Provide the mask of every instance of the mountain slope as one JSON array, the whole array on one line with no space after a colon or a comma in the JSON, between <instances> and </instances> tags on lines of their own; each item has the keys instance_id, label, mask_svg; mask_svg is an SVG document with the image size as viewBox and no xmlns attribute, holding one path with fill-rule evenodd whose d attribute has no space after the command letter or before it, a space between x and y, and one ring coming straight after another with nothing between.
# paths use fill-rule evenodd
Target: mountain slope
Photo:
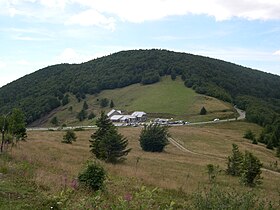
<instances>
[{"instance_id":1,"label":"mountain slope","mask_svg":"<svg viewBox=\"0 0 280 210\"><path fill-rule=\"evenodd\" d=\"M179 53L163 50L133 50L129 51L124 51L77 65L63 64L50 66L22 78L5 86L0 89L0 109L2 113L7 113L11 107L19 107L23 109L27 116L28 123L35 121L50 112L55 108L59 107L66 93L73 93L79 100L84 98L86 94L96 94L103 90L124 87L136 83L149 84L154 83L160 80L160 76L170 75L174 78L179 75L183 78L187 87L192 87L196 92L212 96L230 102L234 102L247 109L251 104L259 103L259 101L270 109L264 114L269 116L267 121L272 120L272 115L279 114L280 96L280 77L278 76L247 68L230 63L205 57L183 53ZM262 119L258 119L260 124L264 123ZM255 114L256 110L251 113Z\"/></svg>"},{"instance_id":2,"label":"mountain slope","mask_svg":"<svg viewBox=\"0 0 280 210\"><path fill-rule=\"evenodd\" d=\"M44 117L30 124L30 126L41 127L52 127L51 121L55 116L58 121L58 125L66 124L67 126L78 125L92 125L93 120L86 119L81 122L76 117L83 107L85 101L89 107L85 110L87 114L94 113L97 117L102 110L108 112L112 109L108 106L103 108L100 105L101 100L106 98L110 103L111 99L114 103L114 109L120 109L126 113L130 113L143 110L148 113L148 117L175 118L173 119L192 121L190 122L212 120L215 118L233 118L235 113L234 109L230 103L224 102L215 98L195 93L195 91L184 86L184 83L181 79L171 80L169 75L161 78L160 82L148 85L134 84L126 87L109 90L105 90L98 94L91 95L87 95L85 99L80 102L76 99L74 95L69 94L69 103L54 110ZM199 115L200 111L203 106L207 109L207 115Z\"/></svg>"}]
</instances>

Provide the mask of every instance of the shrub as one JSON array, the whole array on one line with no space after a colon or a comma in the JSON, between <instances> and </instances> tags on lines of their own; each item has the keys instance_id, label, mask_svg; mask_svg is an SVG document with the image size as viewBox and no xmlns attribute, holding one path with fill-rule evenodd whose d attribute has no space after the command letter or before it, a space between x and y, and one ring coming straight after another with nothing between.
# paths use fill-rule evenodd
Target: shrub
<instances>
[{"instance_id":1,"label":"shrub","mask_svg":"<svg viewBox=\"0 0 280 210\"><path fill-rule=\"evenodd\" d=\"M168 138L169 134L168 131L168 127L161 126L156 124L152 124L147 126L145 125L144 129L142 129L140 136L140 144L141 148L145 151L156 152L161 152L165 149L164 148L168 143Z\"/></svg>"},{"instance_id":2,"label":"shrub","mask_svg":"<svg viewBox=\"0 0 280 210\"><path fill-rule=\"evenodd\" d=\"M243 138L250 139L251 140L255 140L255 138L256 138L254 133L250 130L247 130L244 135Z\"/></svg>"},{"instance_id":3,"label":"shrub","mask_svg":"<svg viewBox=\"0 0 280 210\"><path fill-rule=\"evenodd\" d=\"M215 166L212 164L207 164L207 170L209 181L210 183L215 182L217 176L219 172L219 165Z\"/></svg>"},{"instance_id":4,"label":"shrub","mask_svg":"<svg viewBox=\"0 0 280 210\"><path fill-rule=\"evenodd\" d=\"M96 117L96 116L92 111L88 116L89 121L90 120Z\"/></svg>"},{"instance_id":5,"label":"shrub","mask_svg":"<svg viewBox=\"0 0 280 210\"><path fill-rule=\"evenodd\" d=\"M280 146L278 146L276 152L276 157L280 158Z\"/></svg>"},{"instance_id":6,"label":"shrub","mask_svg":"<svg viewBox=\"0 0 280 210\"><path fill-rule=\"evenodd\" d=\"M78 179L81 184L95 191L102 189L104 186L104 182L106 178L106 173L103 167L102 166L95 162L90 162L86 165L88 166L79 174Z\"/></svg>"},{"instance_id":7,"label":"shrub","mask_svg":"<svg viewBox=\"0 0 280 210\"><path fill-rule=\"evenodd\" d=\"M50 124L54 124L52 125L56 126L58 125L58 118L56 116L52 118L50 122L52 123Z\"/></svg>"},{"instance_id":8,"label":"shrub","mask_svg":"<svg viewBox=\"0 0 280 210\"><path fill-rule=\"evenodd\" d=\"M252 141L252 144L258 144L258 142L256 138L255 137Z\"/></svg>"},{"instance_id":9,"label":"shrub","mask_svg":"<svg viewBox=\"0 0 280 210\"><path fill-rule=\"evenodd\" d=\"M100 101L100 107L103 108L108 106L109 104L109 100L106 98L102 98Z\"/></svg>"},{"instance_id":10,"label":"shrub","mask_svg":"<svg viewBox=\"0 0 280 210\"><path fill-rule=\"evenodd\" d=\"M220 187L217 185L212 185L210 189L206 189L200 190L194 194L193 205L192 203L192 208L188 208L191 209L207 210L214 209L233 209L237 210L250 209L265 209L262 203L257 201L259 200L258 199L256 195L250 191L246 192L241 192L234 189L232 190L225 190Z\"/></svg>"},{"instance_id":11,"label":"shrub","mask_svg":"<svg viewBox=\"0 0 280 210\"><path fill-rule=\"evenodd\" d=\"M68 130L64 136L63 137L62 143L66 143L70 144L73 142L71 141L76 141L77 138L75 133L73 132L75 131Z\"/></svg>"}]
</instances>

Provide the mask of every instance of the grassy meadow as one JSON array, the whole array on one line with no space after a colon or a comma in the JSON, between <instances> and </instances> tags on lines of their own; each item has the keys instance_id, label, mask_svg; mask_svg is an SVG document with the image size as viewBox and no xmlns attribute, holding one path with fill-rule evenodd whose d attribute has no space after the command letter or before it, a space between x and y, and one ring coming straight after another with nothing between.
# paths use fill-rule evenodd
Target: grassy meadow
<instances>
[{"instance_id":1,"label":"grassy meadow","mask_svg":"<svg viewBox=\"0 0 280 210\"><path fill-rule=\"evenodd\" d=\"M142 151L138 140L141 128L120 128L119 130L129 141L129 146L132 150L124 163L115 165L100 163L106 168L108 175L105 192L97 196L82 190L78 190L65 195L65 189L71 189L71 183L78 175L86 161L93 158L89 151L89 137L94 130L75 132L79 139L71 145L60 143L65 132L61 131L28 131L28 140L13 148L9 153L10 158L1 158L0 172L4 173L4 178L0 178L0 194L7 198L1 200L6 208L13 206L23 208L24 204L29 209L25 199L20 200L18 197L26 198L33 197L35 208L43 204L47 207L54 204L53 202L59 200L66 209L86 209L82 204L86 204L91 199L98 199L90 202L119 203L127 193L133 194L136 202L152 202L153 209L183 209L192 204L194 194L200 189L205 189L213 186L209 181L206 166L208 164L219 165L219 169L226 169L226 157L231 154L231 143L236 143L242 151L248 150L260 158L265 168L270 168L277 160L273 151L268 150L262 145L254 145L242 136L248 128L258 134L262 130L259 126L245 122L231 122L208 125L172 127L169 130L172 137L192 152L183 152L171 144L168 145L163 153L151 153ZM280 194L280 174L266 170L262 172L263 184L254 188L245 187L240 184L238 178L228 176L223 172L219 173L214 184L219 186L225 191L230 192L234 189L241 193L253 192L258 197L266 202L271 201L279 208ZM12 185L18 177L25 180L17 189ZM9 197L12 191L15 195ZM157 190L151 195L154 189Z\"/></svg>"},{"instance_id":2,"label":"grassy meadow","mask_svg":"<svg viewBox=\"0 0 280 210\"><path fill-rule=\"evenodd\" d=\"M113 101L115 105L114 109L120 109L126 113L130 113L134 111L144 111L148 113L148 117L153 118L159 117L179 119L193 122L213 120L213 119L218 118L225 119L234 117L235 112L231 104L223 102L215 98L195 93L191 88L186 88L181 80L182 79L171 80L170 77L162 77L160 82L154 84L148 85L135 84L122 88L111 90L107 90L103 91L99 94L93 95L87 95L86 101L89 106L88 113L93 112L98 116L103 109L106 112L110 111L110 107L100 108L100 101L103 97ZM51 113L42 121L36 124L40 126L52 126L50 120L56 115L61 125L64 124L71 126L72 125L92 125L95 120L86 120L79 122L76 118L78 112L82 109L84 100L78 103L76 98L72 95L70 95L70 103L63 107L60 107ZM209 114L203 116L198 114L204 105ZM70 105L72 108L71 112L69 109Z\"/></svg>"}]
</instances>

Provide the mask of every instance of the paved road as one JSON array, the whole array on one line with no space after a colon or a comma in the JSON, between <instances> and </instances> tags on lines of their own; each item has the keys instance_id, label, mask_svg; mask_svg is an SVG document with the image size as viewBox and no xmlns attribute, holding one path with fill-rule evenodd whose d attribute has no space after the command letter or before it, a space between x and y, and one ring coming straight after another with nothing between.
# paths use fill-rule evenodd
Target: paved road
<instances>
[{"instance_id":1,"label":"paved road","mask_svg":"<svg viewBox=\"0 0 280 210\"><path fill-rule=\"evenodd\" d=\"M39 127L27 128L27 131L41 131L56 130L54 131L60 130L64 130L81 129L94 129L97 127L95 126L73 126L71 127ZM241 120L245 119L246 115L246 112L242 110L237 108L238 107L234 107L238 113L239 115L239 117L230 119L218 120L219 121L214 121L198 122L185 124L188 125L199 125L206 124L219 123L232 121ZM173 125L168 125L171 126L181 126L184 124L175 124Z\"/></svg>"},{"instance_id":2,"label":"paved road","mask_svg":"<svg viewBox=\"0 0 280 210\"><path fill-rule=\"evenodd\" d=\"M82 129L94 129L98 127L94 125L95 126L80 126L64 127L33 127L27 128L27 131L50 131L55 130L53 131L63 130L67 130Z\"/></svg>"},{"instance_id":3,"label":"paved road","mask_svg":"<svg viewBox=\"0 0 280 210\"><path fill-rule=\"evenodd\" d=\"M187 125L199 125L206 124L219 123L233 121L240 120L244 120L246 117L246 112L242 110L237 108L238 107L234 107L237 112L240 115L236 118L226 119L215 121L198 122L194 123L190 123Z\"/></svg>"}]
</instances>

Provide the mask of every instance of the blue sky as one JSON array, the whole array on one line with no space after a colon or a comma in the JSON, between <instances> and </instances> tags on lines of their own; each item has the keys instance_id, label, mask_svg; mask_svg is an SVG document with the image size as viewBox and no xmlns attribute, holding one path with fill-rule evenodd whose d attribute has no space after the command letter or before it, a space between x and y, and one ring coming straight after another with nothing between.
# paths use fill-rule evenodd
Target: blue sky
<instances>
[{"instance_id":1,"label":"blue sky","mask_svg":"<svg viewBox=\"0 0 280 210\"><path fill-rule=\"evenodd\" d=\"M158 48L207 56L228 61L267 72L280 75L280 0L148 0L31 0L0 0L0 73L0 87L18 78L47 66L59 63L79 63L122 50Z\"/></svg>"}]
</instances>

